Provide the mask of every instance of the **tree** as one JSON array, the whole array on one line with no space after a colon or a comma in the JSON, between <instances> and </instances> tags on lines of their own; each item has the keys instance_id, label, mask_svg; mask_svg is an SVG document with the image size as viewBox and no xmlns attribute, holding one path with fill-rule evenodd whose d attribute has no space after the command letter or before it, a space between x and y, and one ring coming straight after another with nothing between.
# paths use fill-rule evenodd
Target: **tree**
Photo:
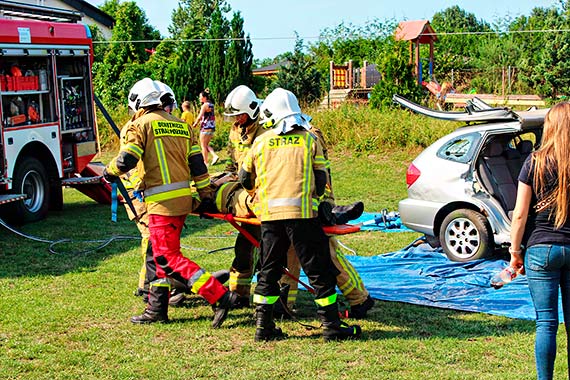
<instances>
[{"instance_id":1,"label":"tree","mask_svg":"<svg viewBox=\"0 0 570 380\"><path fill-rule=\"evenodd\" d=\"M282 66L278 73L277 79L275 83L275 87L281 87L291 91L296 95L300 102L305 103L312 103L321 99L321 74L317 69L314 60L309 56L303 53L303 40L297 36L294 52L288 56L288 63Z\"/></svg>"},{"instance_id":2,"label":"tree","mask_svg":"<svg viewBox=\"0 0 570 380\"><path fill-rule=\"evenodd\" d=\"M570 33L567 31L570 25L569 12L564 5L562 14L551 14L547 21L547 28L558 31L549 36L540 55L540 60L536 67L532 76L532 80L539 85L543 94L548 96L555 97L560 94L565 94L570 93L570 62L567 60L570 55Z\"/></svg>"},{"instance_id":3,"label":"tree","mask_svg":"<svg viewBox=\"0 0 570 380\"><path fill-rule=\"evenodd\" d=\"M342 23L333 28L325 28L320 34L318 42L309 45L309 52L314 58L317 67L323 76L328 76L329 66L330 61L337 63L343 63L353 59L355 67L359 67L364 60L373 61L376 57L378 51L383 49L383 45L388 37L393 34L397 23L393 20L380 21L379 19L374 19L361 26Z\"/></svg>"},{"instance_id":4,"label":"tree","mask_svg":"<svg viewBox=\"0 0 570 380\"><path fill-rule=\"evenodd\" d=\"M458 6L452 6L441 12L435 13L430 24L438 34L438 40L435 45L435 50L436 64L439 72L449 73L452 69L459 70L470 70L473 66L473 59L477 53L477 47L479 44L480 35L467 33L486 32L492 32L491 27L487 22L479 21L474 14L466 12ZM464 33L447 35L442 33Z\"/></svg>"},{"instance_id":5,"label":"tree","mask_svg":"<svg viewBox=\"0 0 570 380\"><path fill-rule=\"evenodd\" d=\"M231 39L228 44L224 67L224 77L225 81L224 85L225 93L229 92L238 85L243 84L251 87L253 82L251 70L253 62L253 57L252 46L250 38L245 36L243 29L244 20L241 16L240 12L235 12L230 23L230 35Z\"/></svg>"},{"instance_id":6,"label":"tree","mask_svg":"<svg viewBox=\"0 0 570 380\"><path fill-rule=\"evenodd\" d=\"M421 89L412 73L412 67L409 62L409 54L407 41L395 41L393 37L389 37L386 42L385 48L380 52L376 61L378 71L382 74L379 81L373 88L370 100L370 105L375 108L383 108L390 107L394 105L392 98L394 94L398 94L418 103L421 98L422 93Z\"/></svg>"},{"instance_id":7,"label":"tree","mask_svg":"<svg viewBox=\"0 0 570 380\"><path fill-rule=\"evenodd\" d=\"M176 94L182 99L190 99L195 97L197 93L207 87L211 90L215 101L220 102L234 85L240 83L249 84L251 80L251 67L253 59L250 40L244 38L243 23L240 12L234 13L231 22L224 15L232 10L225 0L181 0L177 9L173 12L172 23L169 29L175 39L184 40L175 47L172 63L166 71L167 82L171 83Z\"/></svg>"},{"instance_id":8,"label":"tree","mask_svg":"<svg viewBox=\"0 0 570 380\"><path fill-rule=\"evenodd\" d=\"M216 7L212 13L209 27L205 35L207 41L204 42L204 47L202 63L202 73L205 83L205 87L209 88L215 103L220 103L223 98L228 92L225 87L224 78L224 65L226 48L227 42L224 38L229 35L229 27L227 21L223 16L220 8Z\"/></svg>"},{"instance_id":9,"label":"tree","mask_svg":"<svg viewBox=\"0 0 570 380\"><path fill-rule=\"evenodd\" d=\"M112 41L109 45L101 63L94 65L94 83L97 91L105 103L124 102L130 88L140 77L132 77L133 71L140 75L150 76L149 72L140 66L131 71L130 65L139 65L143 63L149 58L149 53L144 49L152 49L158 43L140 43L144 41L160 39L160 33L150 25L143 10L132 1L120 2L116 0L109 0L100 7L115 18L115 27L113 28Z\"/></svg>"}]
</instances>

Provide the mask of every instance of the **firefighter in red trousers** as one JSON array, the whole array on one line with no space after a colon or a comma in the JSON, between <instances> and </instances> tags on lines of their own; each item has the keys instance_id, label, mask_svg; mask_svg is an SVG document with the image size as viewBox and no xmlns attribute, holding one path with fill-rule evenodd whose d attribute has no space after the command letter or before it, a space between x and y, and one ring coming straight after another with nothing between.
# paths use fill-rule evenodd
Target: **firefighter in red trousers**
<instances>
[{"instance_id":1,"label":"firefighter in red trousers","mask_svg":"<svg viewBox=\"0 0 570 380\"><path fill-rule=\"evenodd\" d=\"M318 218L318 200L324 193L327 182L327 174L322 150L315 136L308 131L310 127L301 113L296 97L289 91L279 88L267 96L260 109L261 122L272 129L255 140L239 172L239 179L244 188L251 191L255 190L259 200L259 217L261 221L261 265L253 300L256 305L256 326L255 341L263 341L282 338L284 334L273 322L273 308L280 295L279 281L289 245L293 245L303 268L316 292L315 301L318 306L317 313L322 321L323 336L326 341L358 338L361 333L360 325L349 326L339 319L336 290L336 276L339 272L334 266L330 257L327 237Z\"/></svg>"},{"instance_id":2,"label":"firefighter in red trousers","mask_svg":"<svg viewBox=\"0 0 570 380\"><path fill-rule=\"evenodd\" d=\"M142 296L143 302L148 303L149 284L156 280L156 265L153 258L152 245L149 240L150 234L148 226L148 217L146 204L142 200L141 194L138 190L141 180L136 167L121 177L123 184L127 190L132 204L136 211L136 215L125 202L125 208L130 220L135 220L138 229L141 234L141 245L142 265L139 275L138 287L135 293L138 296ZM155 79L155 83L161 91L160 98L161 104L161 108L169 114L177 107L175 96L171 88L167 85ZM188 286L181 282L170 278L171 292L169 302L169 306L178 306L182 305L185 299L185 293L189 292ZM221 270L211 274L223 283L228 280L229 272L225 270ZM121 139L124 138L127 128L121 130ZM199 206L199 201L195 200L194 208Z\"/></svg>"},{"instance_id":3,"label":"firefighter in red trousers","mask_svg":"<svg viewBox=\"0 0 570 380\"><path fill-rule=\"evenodd\" d=\"M149 217L149 228L157 279L150 284L148 305L142 315L131 317L132 323L148 323L168 321L168 304L170 292L169 277L186 284L195 293L200 295L213 305L214 315L212 326L216 328L220 327L238 296L226 288L214 277L191 260L183 256L180 250L180 235L187 214L192 211L192 192L189 181L194 180L201 203L197 212L202 213L215 210L212 198L213 193L208 172L191 129L186 123L167 113L161 107L161 90L152 79L146 77L133 85L128 98L129 106L135 113L132 120L126 127L119 154L106 166L104 173L105 178L111 182L117 181L121 175L136 167L139 174L143 173L139 190L142 190Z\"/></svg>"}]
</instances>

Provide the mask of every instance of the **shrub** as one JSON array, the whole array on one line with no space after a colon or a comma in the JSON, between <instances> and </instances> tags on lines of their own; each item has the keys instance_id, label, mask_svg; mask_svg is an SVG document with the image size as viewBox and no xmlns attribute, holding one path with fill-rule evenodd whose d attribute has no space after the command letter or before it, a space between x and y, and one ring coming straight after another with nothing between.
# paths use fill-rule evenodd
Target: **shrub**
<instances>
[{"instance_id":1,"label":"shrub","mask_svg":"<svg viewBox=\"0 0 570 380\"><path fill-rule=\"evenodd\" d=\"M430 118L414 114L406 110L398 109L377 110L364 105L345 104L336 109L328 110L307 109L307 113L313 117L312 124L322 130L330 148L353 151L359 153L366 153L381 152L387 149L410 147L426 147L439 138L457 128L460 124ZM218 113L216 119L216 131L210 145L217 151L225 150L228 140L229 131L233 122ZM118 150L119 142L111 128L100 112L97 112L100 139L103 150ZM127 122L129 117L125 106L120 106L115 109L108 110L120 129Z\"/></svg>"},{"instance_id":2,"label":"shrub","mask_svg":"<svg viewBox=\"0 0 570 380\"><path fill-rule=\"evenodd\" d=\"M387 148L396 148L417 146L426 147L439 138L457 128L459 124L429 118L414 114L408 111L399 109L389 109L379 110L363 106L357 106L345 104L335 110L309 111L313 119L312 124L322 130L329 146L339 149L346 149L361 153L380 152Z\"/></svg>"}]
</instances>

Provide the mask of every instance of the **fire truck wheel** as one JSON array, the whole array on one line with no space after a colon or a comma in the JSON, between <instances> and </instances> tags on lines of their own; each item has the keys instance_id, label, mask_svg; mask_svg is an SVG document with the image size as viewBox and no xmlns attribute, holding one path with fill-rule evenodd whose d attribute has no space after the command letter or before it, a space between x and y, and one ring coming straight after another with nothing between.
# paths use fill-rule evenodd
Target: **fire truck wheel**
<instances>
[{"instance_id":1,"label":"fire truck wheel","mask_svg":"<svg viewBox=\"0 0 570 380\"><path fill-rule=\"evenodd\" d=\"M24 223L36 221L45 218L49 207L49 195L50 191L49 187L48 176L45 168L39 160L33 157L26 157L16 166L13 178L13 187L12 192L18 194L26 194L27 198L23 201L13 203L15 209L12 215L15 216L17 222Z\"/></svg>"}]
</instances>

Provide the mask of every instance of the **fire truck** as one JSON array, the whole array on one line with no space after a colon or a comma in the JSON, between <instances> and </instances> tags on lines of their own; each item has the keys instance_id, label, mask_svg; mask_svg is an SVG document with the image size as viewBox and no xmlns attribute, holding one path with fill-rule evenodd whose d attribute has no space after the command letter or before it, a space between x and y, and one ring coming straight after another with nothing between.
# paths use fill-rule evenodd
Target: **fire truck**
<instances>
[{"instance_id":1,"label":"fire truck","mask_svg":"<svg viewBox=\"0 0 570 380\"><path fill-rule=\"evenodd\" d=\"M35 221L45 218L49 210L60 210L63 206L63 186L75 187L100 202L110 203L109 186L101 181L101 167L90 163L99 151L97 127L95 118L91 71L93 59L93 50L90 29L85 25L76 23L79 12L50 8L27 6L24 13L43 20L21 19L0 19L0 218L19 223ZM67 22L45 21L50 17ZM6 14L6 9L2 9L2 14Z\"/></svg>"}]
</instances>

